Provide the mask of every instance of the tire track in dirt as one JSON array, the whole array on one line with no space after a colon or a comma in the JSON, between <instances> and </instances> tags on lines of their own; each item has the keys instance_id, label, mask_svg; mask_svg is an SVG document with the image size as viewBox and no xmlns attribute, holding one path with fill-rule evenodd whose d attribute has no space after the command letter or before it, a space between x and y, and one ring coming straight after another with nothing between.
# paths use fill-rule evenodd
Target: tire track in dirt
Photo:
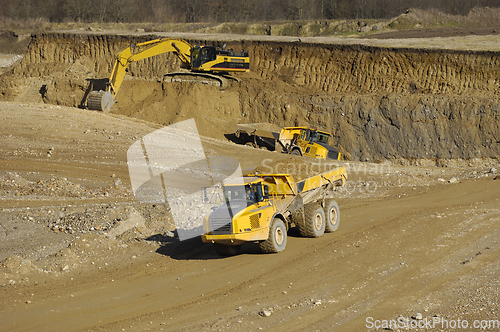
<instances>
[{"instance_id":1,"label":"tire track in dirt","mask_svg":"<svg viewBox=\"0 0 500 332\"><path fill-rule=\"evenodd\" d=\"M2 242L6 239L8 234L7 230L4 225L3 225L1 221L0 222L0 242Z\"/></svg>"}]
</instances>

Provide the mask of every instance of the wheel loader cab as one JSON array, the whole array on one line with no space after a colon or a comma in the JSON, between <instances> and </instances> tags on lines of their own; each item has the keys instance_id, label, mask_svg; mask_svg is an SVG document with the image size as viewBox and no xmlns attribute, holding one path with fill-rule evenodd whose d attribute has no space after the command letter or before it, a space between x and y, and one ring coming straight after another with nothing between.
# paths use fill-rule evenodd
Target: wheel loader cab
<instances>
[{"instance_id":1,"label":"wheel loader cab","mask_svg":"<svg viewBox=\"0 0 500 332\"><path fill-rule=\"evenodd\" d=\"M308 141L318 143L329 144L330 139L331 135L317 131L313 131L309 130L310 132Z\"/></svg>"}]
</instances>

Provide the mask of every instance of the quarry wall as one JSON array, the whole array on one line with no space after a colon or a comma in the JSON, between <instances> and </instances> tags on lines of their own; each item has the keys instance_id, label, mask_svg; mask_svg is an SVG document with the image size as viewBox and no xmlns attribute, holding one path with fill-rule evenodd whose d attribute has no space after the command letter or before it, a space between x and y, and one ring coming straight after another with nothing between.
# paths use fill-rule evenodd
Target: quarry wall
<instances>
[{"instance_id":1,"label":"quarry wall","mask_svg":"<svg viewBox=\"0 0 500 332\"><path fill-rule=\"evenodd\" d=\"M340 136L340 147L347 159L372 161L390 158L424 158L428 159L451 158L497 158L500 154L500 53L488 52L417 49L379 48L360 45L338 45L267 41L230 41L188 40L194 45L210 44L249 51L251 59L251 73L235 74L241 80L225 90L211 86L157 83L164 73L177 71L181 65L175 54L165 54L131 64L129 75L117 97L118 103L112 112L138 117L165 125L190 117L195 117L204 130L202 134L219 138L233 130L233 124L240 122L269 122L280 126L295 125L308 125L329 130ZM75 33L57 34L34 34L25 58L0 80L0 95L3 99L16 100L24 89L35 89L43 102L80 107L90 80L108 77L116 54L130 45L155 38L155 36L137 36ZM41 78L33 87L33 78Z\"/></svg>"}]
</instances>

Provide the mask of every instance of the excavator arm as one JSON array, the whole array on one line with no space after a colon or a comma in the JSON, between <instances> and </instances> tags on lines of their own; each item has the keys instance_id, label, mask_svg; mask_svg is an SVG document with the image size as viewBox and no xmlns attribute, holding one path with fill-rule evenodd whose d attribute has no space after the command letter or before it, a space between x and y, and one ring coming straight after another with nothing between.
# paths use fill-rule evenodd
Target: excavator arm
<instances>
[{"instance_id":1,"label":"excavator arm","mask_svg":"<svg viewBox=\"0 0 500 332\"><path fill-rule=\"evenodd\" d=\"M90 92L88 100L88 108L108 112L112 105L114 104L116 95L125 77L127 70L131 63L168 52L174 52L181 61L191 67L191 62L190 57L192 45L183 40L177 39L163 38L165 39L157 39L133 45L118 53L105 91L94 91Z\"/></svg>"},{"instance_id":2,"label":"excavator arm","mask_svg":"<svg viewBox=\"0 0 500 332\"><path fill-rule=\"evenodd\" d=\"M157 39L130 46L130 47L118 53L108 84L107 92L110 92L113 97L115 97L123 81L127 70L131 63L168 52L174 52L182 62L190 66L191 63L190 56L192 46L187 41L176 39Z\"/></svg>"}]
</instances>

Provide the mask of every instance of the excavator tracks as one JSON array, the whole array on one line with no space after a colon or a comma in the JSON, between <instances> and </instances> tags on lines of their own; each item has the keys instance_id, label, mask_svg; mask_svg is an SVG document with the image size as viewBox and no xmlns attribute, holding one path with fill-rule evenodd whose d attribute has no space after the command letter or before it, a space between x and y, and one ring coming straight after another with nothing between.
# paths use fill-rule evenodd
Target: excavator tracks
<instances>
[{"instance_id":1,"label":"excavator tracks","mask_svg":"<svg viewBox=\"0 0 500 332\"><path fill-rule=\"evenodd\" d=\"M172 73L168 73L163 75L163 82L189 82L198 83L217 86L223 88L229 87L229 82L232 80L238 81L236 78L228 76L217 75L205 73L185 72L176 72Z\"/></svg>"}]
</instances>

